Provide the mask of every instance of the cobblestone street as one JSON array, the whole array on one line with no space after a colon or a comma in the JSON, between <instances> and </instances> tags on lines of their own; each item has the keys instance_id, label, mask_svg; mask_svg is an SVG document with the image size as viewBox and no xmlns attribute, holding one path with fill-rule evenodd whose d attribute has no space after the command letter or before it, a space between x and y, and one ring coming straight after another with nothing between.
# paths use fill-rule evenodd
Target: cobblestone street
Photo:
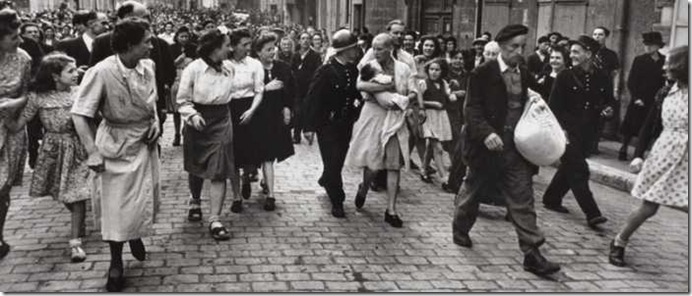
<instances>
[{"instance_id":1,"label":"cobblestone street","mask_svg":"<svg viewBox=\"0 0 692 296\"><path fill-rule=\"evenodd\" d=\"M592 188L603 213L609 220L600 232L587 227L584 217L571 194L564 201L571 214L559 214L544 210L540 198L555 170L545 167L535 179L536 206L539 225L548 240L541 250L546 257L561 264L563 270L547 279L523 271L522 260L512 225L504 221L505 209L482 205L481 215L470 235L475 244L472 250L452 244L451 229L454 196L443 192L437 182L433 185L423 183L416 173L403 174L398 208L405 227L397 230L382 221L387 201L384 192L370 192L363 210L356 211L353 200L362 173L350 169L345 172L346 220L331 217L329 200L317 181L322 167L317 144L296 146L296 155L276 167L276 212L265 212L262 208L264 198L257 183L253 183L253 196L243 203L244 213L234 215L229 209L232 196L228 196L222 220L228 225L233 237L230 241L217 243L211 237L205 223L187 222L187 175L183 170L182 147L172 147L172 120L168 119L162 145L162 204L154 235L145 239L149 259L143 262L136 261L125 247L126 292L233 292L318 291L341 292L407 291L626 292L689 292L688 239L688 214L664 207L634 235L625 255L630 266L621 268L610 265L607 258L608 243L628 214L639 202L625 193L592 182ZM68 248L70 217L68 210L48 197L28 198L30 172L27 168L23 186L13 188L11 209L5 229L5 239L13 249L0 263L0 291L13 292L32 291L104 291L110 256L108 246L100 240L100 233L94 230L89 211L86 244L87 262L74 264L69 262ZM204 188L202 205L205 217L209 214L208 188Z\"/></svg>"}]
</instances>

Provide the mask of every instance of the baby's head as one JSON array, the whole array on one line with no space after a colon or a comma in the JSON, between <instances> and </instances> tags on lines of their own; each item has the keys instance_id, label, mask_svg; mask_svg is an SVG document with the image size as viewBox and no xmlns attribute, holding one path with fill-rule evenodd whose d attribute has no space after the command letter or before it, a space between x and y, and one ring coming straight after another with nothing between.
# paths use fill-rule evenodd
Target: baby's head
<instances>
[{"instance_id":1,"label":"baby's head","mask_svg":"<svg viewBox=\"0 0 692 296\"><path fill-rule=\"evenodd\" d=\"M376 72L370 64L367 64L363 66L360 71L361 80L364 81L368 81L374 78L376 74Z\"/></svg>"}]
</instances>

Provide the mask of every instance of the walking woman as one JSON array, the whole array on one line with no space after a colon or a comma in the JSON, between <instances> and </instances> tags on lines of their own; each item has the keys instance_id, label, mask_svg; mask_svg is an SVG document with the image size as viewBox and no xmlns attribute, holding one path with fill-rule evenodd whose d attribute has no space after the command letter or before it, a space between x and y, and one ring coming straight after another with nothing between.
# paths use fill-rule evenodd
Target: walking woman
<instances>
[{"instance_id":1,"label":"walking woman","mask_svg":"<svg viewBox=\"0 0 692 296\"><path fill-rule=\"evenodd\" d=\"M661 205L682 208L688 208L689 191L689 165L688 161L689 145L689 132L688 128L689 120L689 87L688 83L689 75L689 69L688 46L673 48L664 62L664 69L669 80L675 81L674 85L663 102L662 111L663 130L651 150L636 181L631 193L633 197L642 200L642 204L630 214L625 224L610 244L609 263L618 266L625 266L624 251L630 237L644 222L655 214Z\"/></svg>"},{"instance_id":2,"label":"walking woman","mask_svg":"<svg viewBox=\"0 0 692 296\"><path fill-rule=\"evenodd\" d=\"M8 131L4 124L5 118L17 118L28 100L24 95L30 79L31 63L31 58L26 52L18 47L20 42L19 33L20 20L16 12L10 9L2 9L0 13L0 67L1 71L0 76L0 259L4 258L10 250L10 246L4 241L3 230L10 204L10 191L12 186L21 185L27 151L27 137L25 128L15 133Z\"/></svg>"},{"instance_id":3,"label":"walking woman","mask_svg":"<svg viewBox=\"0 0 692 296\"><path fill-rule=\"evenodd\" d=\"M100 191L94 209L101 227L103 240L109 242L111 258L106 289L110 291L121 291L124 285L122 254L124 242L129 242L133 256L140 261L146 260L146 252L141 238L151 234L153 221L158 205L159 183L158 176L159 160L157 140L160 134L156 104L157 96L154 63L148 57L153 46L151 42L153 36L148 22L139 18L129 18L117 24L112 34L112 48L115 54L103 60L87 71L81 83L72 110L74 125L88 153L88 166L99 174L96 186ZM89 122L99 113L103 118L95 132Z\"/></svg>"},{"instance_id":4,"label":"walking woman","mask_svg":"<svg viewBox=\"0 0 692 296\"><path fill-rule=\"evenodd\" d=\"M86 162L87 154L75 130L70 113L72 107L78 76L75 60L65 54L55 53L44 57L40 65L36 76L31 86L27 104L17 122L10 122L11 118L6 119L5 124L15 132L24 128L26 124L38 115L45 132L36 163L29 194L33 197L50 196L54 199L61 202L70 210L72 218L72 238L69 242L72 262L82 262L87 258L82 246L81 237L85 236L86 201L91 198L89 169Z\"/></svg>"},{"instance_id":5,"label":"walking woman","mask_svg":"<svg viewBox=\"0 0 692 296\"><path fill-rule=\"evenodd\" d=\"M294 151L290 129L288 125L291 120L291 108L293 104L295 83L290 65L280 60L275 59L276 53L276 36L272 34L267 34L258 37L254 44L254 50L264 69L264 80L265 88L263 98L255 119L257 126L257 137L260 143L256 148L262 162L263 186L267 195L264 206L264 210L272 212L275 208L274 181L274 161L280 162L293 155Z\"/></svg>"},{"instance_id":6,"label":"walking woman","mask_svg":"<svg viewBox=\"0 0 692 296\"><path fill-rule=\"evenodd\" d=\"M173 114L173 118L175 131L173 146L180 146L181 140L181 115L178 113L176 104L178 90L182 72L193 60L197 58L196 49L196 45L191 40L192 35L188 27L183 26L177 30L173 38L174 42L170 47L171 55L175 59L174 62L176 70L176 78L171 88L171 95L166 98L168 98L167 111Z\"/></svg>"},{"instance_id":7,"label":"walking woman","mask_svg":"<svg viewBox=\"0 0 692 296\"><path fill-rule=\"evenodd\" d=\"M234 162L233 147L233 129L230 117L229 103L232 90L231 82L234 75L233 68L228 58L230 38L218 29L211 29L203 34L199 39L198 53L200 57L191 63L183 72L177 97L179 113L185 118L184 139L184 168L189 174L188 179L191 196L188 220L194 222L202 220L201 203L201 193L204 179L211 181L211 214L208 219L210 232L213 238L218 241L230 239L230 234L219 220L227 190L226 179L231 179L234 196L239 199L238 191L239 181Z\"/></svg>"},{"instance_id":8,"label":"walking woman","mask_svg":"<svg viewBox=\"0 0 692 296\"><path fill-rule=\"evenodd\" d=\"M234 158L237 169L243 168L243 173L241 181L241 193L243 198L248 199L251 194L250 182L254 173L261 162L258 149L259 145L257 134L257 121L253 118L263 99L264 87L264 77L265 71L262 63L248 55L251 49L252 41L252 36L247 29L237 29L231 32L230 43L232 50L232 56L230 60L235 73L234 78L231 83L232 89L230 106L234 132L233 136ZM242 211L242 200L235 199L230 210L235 213Z\"/></svg>"}]
</instances>

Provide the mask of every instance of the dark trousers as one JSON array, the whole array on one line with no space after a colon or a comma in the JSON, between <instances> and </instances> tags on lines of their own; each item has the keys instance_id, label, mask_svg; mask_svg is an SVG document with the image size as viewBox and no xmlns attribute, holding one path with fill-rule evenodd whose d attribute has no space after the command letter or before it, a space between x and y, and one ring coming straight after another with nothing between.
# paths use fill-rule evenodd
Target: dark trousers
<instances>
[{"instance_id":1,"label":"dark trousers","mask_svg":"<svg viewBox=\"0 0 692 296\"><path fill-rule=\"evenodd\" d=\"M537 218L534 207L533 184L533 167L517 152L512 139L513 133L507 131L503 137L505 147L498 167L493 169L469 167L468 173L455 199L455 211L453 223L453 235L468 234L472 228L478 215L479 203L482 197L484 186L496 187L506 202L509 215L517 233L520 249L525 253L537 248L545 242L545 238L539 230L536 222Z\"/></svg>"},{"instance_id":2,"label":"dark trousers","mask_svg":"<svg viewBox=\"0 0 692 296\"><path fill-rule=\"evenodd\" d=\"M27 123L28 144L29 166L34 170L37 159L39 147L40 147L39 140L42 139L43 135L42 125L39 116L35 116L32 120Z\"/></svg>"},{"instance_id":3,"label":"dark trousers","mask_svg":"<svg viewBox=\"0 0 692 296\"><path fill-rule=\"evenodd\" d=\"M463 145L464 143L463 138L464 130L460 131L457 139L453 148L450 152L451 162L451 166L448 179L448 185L454 192L458 192L460 188L466 174L467 168L463 160L462 154L463 152Z\"/></svg>"},{"instance_id":4,"label":"dark trousers","mask_svg":"<svg viewBox=\"0 0 692 296\"><path fill-rule=\"evenodd\" d=\"M586 159L586 155L595 141L587 140L573 140L572 138L566 148L565 154L561 157L561 163L543 197L543 203L547 205L561 205L562 200L568 191L572 191L580 207L586 216L587 220L593 218L601 216L601 213L590 189L588 184L590 173Z\"/></svg>"},{"instance_id":5,"label":"dark trousers","mask_svg":"<svg viewBox=\"0 0 692 296\"><path fill-rule=\"evenodd\" d=\"M294 112L293 117L291 124L293 128L293 139L296 140L300 140L301 138L301 133L303 129L303 127L301 123L303 119L302 112L301 107L300 109L300 104L296 104L293 111Z\"/></svg>"},{"instance_id":6,"label":"dark trousers","mask_svg":"<svg viewBox=\"0 0 692 296\"><path fill-rule=\"evenodd\" d=\"M334 122L318 128L316 132L318 143L323 164L323 172L320 178L320 184L325 188L330 199L333 205L343 203L345 199L345 194L343 190L342 170L348 149L352 131L352 124L345 122Z\"/></svg>"}]
</instances>

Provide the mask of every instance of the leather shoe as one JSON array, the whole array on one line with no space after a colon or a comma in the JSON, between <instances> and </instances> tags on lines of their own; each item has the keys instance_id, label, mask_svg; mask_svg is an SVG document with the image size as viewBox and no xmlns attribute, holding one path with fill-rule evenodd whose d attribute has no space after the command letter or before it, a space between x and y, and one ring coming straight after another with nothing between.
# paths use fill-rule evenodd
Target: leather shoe
<instances>
[{"instance_id":1,"label":"leather shoe","mask_svg":"<svg viewBox=\"0 0 692 296\"><path fill-rule=\"evenodd\" d=\"M243 208L242 207L242 201L238 200L234 201L233 202L231 208L231 212L236 213L241 213Z\"/></svg>"},{"instance_id":2,"label":"leather shoe","mask_svg":"<svg viewBox=\"0 0 692 296\"><path fill-rule=\"evenodd\" d=\"M343 204L335 204L334 206L333 204L332 210L331 212L334 217L339 218L345 218L345 214L343 206Z\"/></svg>"},{"instance_id":3,"label":"leather shoe","mask_svg":"<svg viewBox=\"0 0 692 296\"><path fill-rule=\"evenodd\" d=\"M523 266L524 270L525 270L540 276L554 273L560 270L560 266L556 263L548 261L545 257L543 257L538 249L534 249L525 255Z\"/></svg>"},{"instance_id":4,"label":"leather shoe","mask_svg":"<svg viewBox=\"0 0 692 296\"><path fill-rule=\"evenodd\" d=\"M604 223L608 221L607 218L606 218L602 216L598 216L587 220L589 221L587 222L589 227L594 227L600 224Z\"/></svg>"},{"instance_id":5,"label":"leather shoe","mask_svg":"<svg viewBox=\"0 0 692 296\"><path fill-rule=\"evenodd\" d=\"M386 209L385 211L384 216L384 221L391 225L392 227L397 228L402 228L403 226L403 222L398 215L390 215Z\"/></svg>"},{"instance_id":6,"label":"leather shoe","mask_svg":"<svg viewBox=\"0 0 692 296\"><path fill-rule=\"evenodd\" d=\"M10 250L10 245L3 241L0 241L3 244L1 245L0 246L0 259L4 258L9 252Z\"/></svg>"},{"instance_id":7,"label":"leather shoe","mask_svg":"<svg viewBox=\"0 0 692 296\"><path fill-rule=\"evenodd\" d=\"M454 234L453 237L453 242L457 245L468 248L472 248L473 244L468 234Z\"/></svg>"},{"instance_id":8,"label":"leather shoe","mask_svg":"<svg viewBox=\"0 0 692 296\"><path fill-rule=\"evenodd\" d=\"M613 239L610 244L609 261L611 264L616 266L621 267L625 266L626 264L624 260L624 256L625 248L623 247L615 246L614 241Z\"/></svg>"},{"instance_id":9,"label":"leather shoe","mask_svg":"<svg viewBox=\"0 0 692 296\"><path fill-rule=\"evenodd\" d=\"M362 183L358 186L358 190L355 199L355 205L357 209L361 209L363 206L365 202L366 196L366 194L362 194L362 193L364 186Z\"/></svg>"},{"instance_id":10,"label":"leather shoe","mask_svg":"<svg viewBox=\"0 0 692 296\"><path fill-rule=\"evenodd\" d=\"M108 276L107 280L106 289L109 292L119 292L123 290L124 284L124 273L122 267L111 267L108 272Z\"/></svg>"},{"instance_id":11,"label":"leather shoe","mask_svg":"<svg viewBox=\"0 0 692 296\"><path fill-rule=\"evenodd\" d=\"M249 198L251 195L251 187L249 178L245 177L244 176L242 183L241 190L241 194L244 199L249 199Z\"/></svg>"},{"instance_id":12,"label":"leather shoe","mask_svg":"<svg viewBox=\"0 0 692 296\"><path fill-rule=\"evenodd\" d=\"M138 239L134 240L130 240L129 243L132 255L139 261L144 261L146 258L146 250L144 245L141 239Z\"/></svg>"},{"instance_id":13,"label":"leather shoe","mask_svg":"<svg viewBox=\"0 0 692 296\"><path fill-rule=\"evenodd\" d=\"M568 209L561 205L555 205L545 204L544 202L544 208L555 212L567 214L569 211Z\"/></svg>"}]
</instances>

